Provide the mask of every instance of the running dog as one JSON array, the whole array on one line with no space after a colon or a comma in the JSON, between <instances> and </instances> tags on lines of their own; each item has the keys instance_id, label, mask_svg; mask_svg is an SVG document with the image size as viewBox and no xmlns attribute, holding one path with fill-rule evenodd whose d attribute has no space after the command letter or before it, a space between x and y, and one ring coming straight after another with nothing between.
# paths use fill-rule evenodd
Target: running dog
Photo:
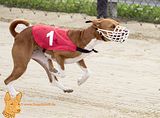
<instances>
[{"instance_id":1,"label":"running dog","mask_svg":"<svg viewBox=\"0 0 160 118\"><path fill-rule=\"evenodd\" d=\"M19 19L12 22L9 29L11 33L14 38L14 42L12 50L12 54L14 65L13 71L10 75L4 82L8 87L10 93L15 97L17 93L11 83L19 78L25 71L27 67L29 61L32 59L39 63L45 70L48 76L49 81L61 89L65 92L71 92L74 90L66 88L58 79L58 77L65 77L64 71L65 69L65 64L77 63L80 67L84 73L81 79L78 79L78 85L82 84L89 78L89 73L86 65L84 59L91 52L98 52L93 47L100 42L114 41L117 42L123 42L127 39L129 34L129 30L121 25L116 21L112 19L98 19L91 21L86 21L86 23L91 23L91 26L85 29L79 30L62 29L62 28L39 24L31 26L28 21L23 20ZM28 27L19 33L14 30L18 24L23 24ZM59 67L58 69L54 68L53 63L52 65L52 60L56 61Z\"/></svg>"}]
</instances>

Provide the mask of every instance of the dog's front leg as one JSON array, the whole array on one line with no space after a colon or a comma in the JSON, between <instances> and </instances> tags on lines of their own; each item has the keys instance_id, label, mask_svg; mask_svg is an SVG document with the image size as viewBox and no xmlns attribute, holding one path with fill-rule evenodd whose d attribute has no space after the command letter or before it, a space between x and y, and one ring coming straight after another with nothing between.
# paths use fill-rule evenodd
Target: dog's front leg
<instances>
[{"instance_id":1,"label":"dog's front leg","mask_svg":"<svg viewBox=\"0 0 160 118\"><path fill-rule=\"evenodd\" d=\"M82 84L88 79L90 75L86 65L83 59L77 62L81 69L82 69L83 73L82 77L80 79L79 78L77 82L79 86Z\"/></svg>"}]
</instances>

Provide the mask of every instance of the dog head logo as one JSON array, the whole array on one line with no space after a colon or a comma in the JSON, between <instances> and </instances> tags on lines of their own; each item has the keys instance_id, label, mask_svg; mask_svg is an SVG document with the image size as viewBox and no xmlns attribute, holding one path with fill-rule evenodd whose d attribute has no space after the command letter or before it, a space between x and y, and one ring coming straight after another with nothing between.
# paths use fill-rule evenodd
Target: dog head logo
<instances>
[{"instance_id":1,"label":"dog head logo","mask_svg":"<svg viewBox=\"0 0 160 118\"><path fill-rule=\"evenodd\" d=\"M9 93L10 92L7 92L4 99L5 101L5 110L3 111L3 115L7 118L15 118L15 114L20 112L21 111L20 106L20 102L22 97L22 93L20 92L17 94L15 98L12 98Z\"/></svg>"}]
</instances>

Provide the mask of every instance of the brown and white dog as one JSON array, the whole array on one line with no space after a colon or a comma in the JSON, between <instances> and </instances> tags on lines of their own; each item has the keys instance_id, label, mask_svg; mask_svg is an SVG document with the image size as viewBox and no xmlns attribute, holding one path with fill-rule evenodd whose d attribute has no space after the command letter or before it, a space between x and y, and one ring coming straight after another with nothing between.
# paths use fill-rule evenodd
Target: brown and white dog
<instances>
[{"instance_id":1,"label":"brown and white dog","mask_svg":"<svg viewBox=\"0 0 160 118\"><path fill-rule=\"evenodd\" d=\"M36 43L32 33L32 27L27 21L23 20L16 20L11 23L10 27L10 31L13 37L15 38L12 50L12 54L14 65L14 66L13 70L11 74L4 82L8 87L9 90L12 95L12 96L16 96L17 93L13 87L11 83L19 78L25 71L27 67L29 61L32 59L39 63L45 70L48 76L50 82L52 83L61 89L65 92L70 92L74 91L63 86L63 84L56 78L59 77L64 77L65 64L73 63L77 63L80 67L84 73L81 79L78 79L78 85L80 85L85 82L88 78L89 77L89 73L86 65L84 61L84 58L90 53L83 53L85 52L89 52L94 51L93 49L96 44L100 42L113 41L119 42L123 42L128 37L129 31L125 28L121 26L120 26L118 22L112 19L98 19L96 20L90 21L86 21L86 23L91 23L93 24L89 27L85 29L81 30L68 30L67 34L70 39L76 46L80 48L80 50L72 52L72 51L47 50L43 51L43 49ZM15 31L15 29L18 24L23 24L27 26L28 27L19 33ZM55 60L59 66L58 70L54 68L53 63L52 65L52 60Z\"/></svg>"}]
</instances>

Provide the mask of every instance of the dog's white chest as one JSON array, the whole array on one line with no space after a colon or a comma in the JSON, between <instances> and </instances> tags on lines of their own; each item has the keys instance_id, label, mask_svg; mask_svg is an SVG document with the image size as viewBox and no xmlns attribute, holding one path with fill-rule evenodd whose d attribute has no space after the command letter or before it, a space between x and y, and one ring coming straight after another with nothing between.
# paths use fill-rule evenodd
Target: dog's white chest
<instances>
[{"instance_id":1,"label":"dog's white chest","mask_svg":"<svg viewBox=\"0 0 160 118\"><path fill-rule=\"evenodd\" d=\"M82 54L74 58L70 58L65 60L65 64L68 64L75 63L83 59L91 53L87 54L89 53L85 54Z\"/></svg>"}]
</instances>

